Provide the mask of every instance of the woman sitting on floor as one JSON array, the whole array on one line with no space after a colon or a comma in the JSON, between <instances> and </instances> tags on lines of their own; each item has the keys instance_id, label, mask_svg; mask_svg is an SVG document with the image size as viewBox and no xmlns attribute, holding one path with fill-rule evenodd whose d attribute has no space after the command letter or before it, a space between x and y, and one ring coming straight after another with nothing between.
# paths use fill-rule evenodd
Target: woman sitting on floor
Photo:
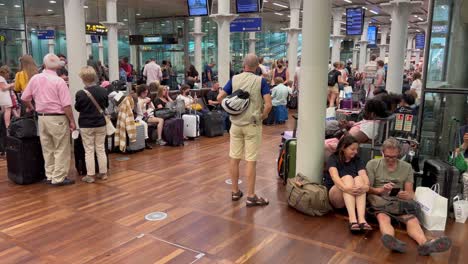
<instances>
[{"instance_id":1,"label":"woman sitting on floor","mask_svg":"<svg viewBox=\"0 0 468 264\"><path fill-rule=\"evenodd\" d=\"M352 136L346 135L338 143L337 151L333 155L329 157L327 164L327 170L324 179L324 183L329 191L329 196L330 204L335 208L342 208L346 207L349 217L349 228L352 233L365 230L372 230L372 227L365 221L366 194L369 189L369 180L365 169L365 165L357 155L359 146L358 141Z\"/></svg>"}]
</instances>

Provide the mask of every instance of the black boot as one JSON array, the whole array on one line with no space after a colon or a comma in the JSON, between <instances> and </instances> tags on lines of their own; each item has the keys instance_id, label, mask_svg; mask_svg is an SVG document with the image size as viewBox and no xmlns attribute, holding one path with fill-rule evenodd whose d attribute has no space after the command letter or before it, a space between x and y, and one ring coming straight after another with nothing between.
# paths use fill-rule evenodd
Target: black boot
<instances>
[{"instance_id":1,"label":"black boot","mask_svg":"<svg viewBox=\"0 0 468 264\"><path fill-rule=\"evenodd\" d=\"M146 139L145 144L145 148L148 149L153 149L151 145L150 144L150 140L148 139Z\"/></svg>"}]
</instances>

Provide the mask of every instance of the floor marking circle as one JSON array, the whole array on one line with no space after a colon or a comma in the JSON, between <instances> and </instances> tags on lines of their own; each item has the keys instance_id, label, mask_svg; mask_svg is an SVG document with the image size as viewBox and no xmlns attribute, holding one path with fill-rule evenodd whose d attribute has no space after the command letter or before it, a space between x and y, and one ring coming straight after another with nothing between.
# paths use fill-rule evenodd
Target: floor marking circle
<instances>
[{"instance_id":1,"label":"floor marking circle","mask_svg":"<svg viewBox=\"0 0 468 264\"><path fill-rule=\"evenodd\" d=\"M166 219L168 215L166 214L168 213L160 212L154 212L147 214L145 217L146 220L151 221L160 221Z\"/></svg>"}]
</instances>

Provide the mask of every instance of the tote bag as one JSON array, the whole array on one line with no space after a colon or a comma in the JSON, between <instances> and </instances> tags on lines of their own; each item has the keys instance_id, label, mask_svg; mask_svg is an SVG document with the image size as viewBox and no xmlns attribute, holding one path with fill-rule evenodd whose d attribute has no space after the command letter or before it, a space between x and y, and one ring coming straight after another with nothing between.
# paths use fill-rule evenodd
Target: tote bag
<instances>
[{"instance_id":1,"label":"tote bag","mask_svg":"<svg viewBox=\"0 0 468 264\"><path fill-rule=\"evenodd\" d=\"M439 194L440 190L440 187L437 183L430 188L426 187L417 187L415 195L415 199L421 206L421 215L420 219L422 224L427 230L434 231L444 231L446 224L448 212L448 199L444 197Z\"/></svg>"}]
</instances>

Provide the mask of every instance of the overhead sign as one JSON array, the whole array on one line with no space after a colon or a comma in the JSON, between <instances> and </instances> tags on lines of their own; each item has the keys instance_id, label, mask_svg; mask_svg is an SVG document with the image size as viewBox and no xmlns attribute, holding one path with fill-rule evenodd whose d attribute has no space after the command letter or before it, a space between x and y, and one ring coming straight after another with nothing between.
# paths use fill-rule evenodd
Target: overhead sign
<instances>
[{"instance_id":1,"label":"overhead sign","mask_svg":"<svg viewBox=\"0 0 468 264\"><path fill-rule=\"evenodd\" d=\"M97 23L86 23L86 34L93 35L107 35L108 30L104 25Z\"/></svg>"},{"instance_id":2,"label":"overhead sign","mask_svg":"<svg viewBox=\"0 0 468 264\"><path fill-rule=\"evenodd\" d=\"M230 27L230 32L257 32L262 30L262 18L238 18L231 22Z\"/></svg>"},{"instance_id":3,"label":"overhead sign","mask_svg":"<svg viewBox=\"0 0 468 264\"><path fill-rule=\"evenodd\" d=\"M206 0L187 0L187 3L189 16L206 16L209 14L208 1Z\"/></svg>"},{"instance_id":4,"label":"overhead sign","mask_svg":"<svg viewBox=\"0 0 468 264\"><path fill-rule=\"evenodd\" d=\"M416 35L415 40L415 48L418 49L424 49L425 45L425 35L424 33L420 33Z\"/></svg>"},{"instance_id":5,"label":"overhead sign","mask_svg":"<svg viewBox=\"0 0 468 264\"><path fill-rule=\"evenodd\" d=\"M368 29L368 46L369 48L376 47L377 43L377 27L375 26L369 26Z\"/></svg>"},{"instance_id":6,"label":"overhead sign","mask_svg":"<svg viewBox=\"0 0 468 264\"><path fill-rule=\"evenodd\" d=\"M39 40L42 40L55 39L55 30L37 30L36 33Z\"/></svg>"},{"instance_id":7,"label":"overhead sign","mask_svg":"<svg viewBox=\"0 0 468 264\"><path fill-rule=\"evenodd\" d=\"M259 0L236 0L236 7L237 13L256 13L260 11L260 4Z\"/></svg>"},{"instance_id":8,"label":"overhead sign","mask_svg":"<svg viewBox=\"0 0 468 264\"><path fill-rule=\"evenodd\" d=\"M169 45L178 44L178 40L177 35L171 34L164 34L156 35L158 34L153 34L151 35L130 35L129 37L129 41L130 45L162 45L164 44Z\"/></svg>"},{"instance_id":9,"label":"overhead sign","mask_svg":"<svg viewBox=\"0 0 468 264\"><path fill-rule=\"evenodd\" d=\"M360 7L358 8L350 8L346 9L346 34L349 35L362 35L363 28L364 22L364 11L365 10Z\"/></svg>"},{"instance_id":10,"label":"overhead sign","mask_svg":"<svg viewBox=\"0 0 468 264\"><path fill-rule=\"evenodd\" d=\"M0 42L5 42L7 39L5 35L0 35Z\"/></svg>"}]
</instances>

